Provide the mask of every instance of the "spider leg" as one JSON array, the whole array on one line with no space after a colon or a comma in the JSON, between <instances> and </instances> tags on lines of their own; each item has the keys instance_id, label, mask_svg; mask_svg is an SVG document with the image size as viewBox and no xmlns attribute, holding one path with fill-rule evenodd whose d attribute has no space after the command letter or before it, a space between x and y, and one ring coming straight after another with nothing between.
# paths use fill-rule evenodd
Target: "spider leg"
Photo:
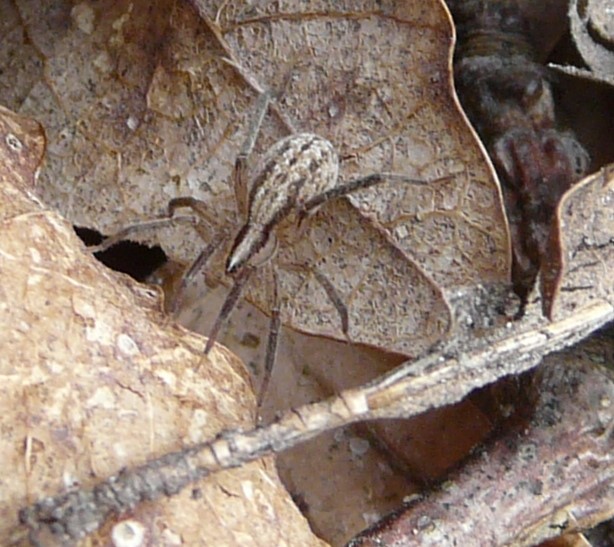
<instances>
[{"instance_id":1,"label":"spider leg","mask_svg":"<svg viewBox=\"0 0 614 547\"><path fill-rule=\"evenodd\" d=\"M278 280L276 271L273 268L273 303L271 309L271 314L269 326L269 333L267 341L266 351L263 375L257 400L257 408L259 409L261 406L267 391L273 369L276 359L281 322L280 310L278 294Z\"/></svg>"},{"instance_id":2,"label":"spider leg","mask_svg":"<svg viewBox=\"0 0 614 547\"><path fill-rule=\"evenodd\" d=\"M181 197L177 197L170 200L167 207L169 217L173 217L177 209L184 208L189 208L200 218L204 220L213 226L216 226L218 222L210 213L210 206L205 202L199 199L187 196L183 196Z\"/></svg>"},{"instance_id":3,"label":"spider leg","mask_svg":"<svg viewBox=\"0 0 614 547\"><path fill-rule=\"evenodd\" d=\"M298 216L299 229L305 217L316 211L320 206L328 201L348 194L363 189L391 180L396 180L412 184L423 185L451 179L453 175L447 175L433 180L415 179L407 176L394 173L376 173L357 179L351 180L320 194L303 204ZM344 335L349 341L349 316L347 308L330 280L315 268L312 269L314 277L322 287L339 314Z\"/></svg>"},{"instance_id":4,"label":"spider leg","mask_svg":"<svg viewBox=\"0 0 614 547\"><path fill-rule=\"evenodd\" d=\"M183 273L168 308L168 314L175 315L180 307L186 289L188 284L198 272L202 270L218 247L223 243L223 239L219 238L215 238L215 241L209 244L202 250L198 256L192 263Z\"/></svg>"},{"instance_id":5,"label":"spider leg","mask_svg":"<svg viewBox=\"0 0 614 547\"><path fill-rule=\"evenodd\" d=\"M88 247L92 253L102 252L140 232L145 232L167 227L182 223L188 223L193 225L197 225L198 221L194 216L188 215L181 215L175 216L175 211L179 208L183 207L192 209L197 216L207 221L215 226L215 222L209 213L205 202L192 197L178 197L170 200L167 209L167 215L146 221L136 222L127 226L114 234L106 238L103 242L96 246Z\"/></svg>"},{"instance_id":6,"label":"spider leg","mask_svg":"<svg viewBox=\"0 0 614 547\"><path fill-rule=\"evenodd\" d=\"M129 239L136 234L140 232L144 232L167 227L182 223L188 223L196 226L198 220L193 216L185 216L167 217L162 217L146 221L137 222L126 227L112 235L106 238L103 242L98 245L89 247L88 250L93 253L102 252L112 247L123 240Z\"/></svg>"},{"instance_id":7,"label":"spider leg","mask_svg":"<svg viewBox=\"0 0 614 547\"><path fill-rule=\"evenodd\" d=\"M384 182L396 180L402 182L419 185L426 185L451 179L454 175L448 175L434 179L429 180L423 179L417 179L396 173L388 173L382 172L351 180L322 193L303 204L302 217L313 212L324 203L330 200L349 194L353 192L371 187Z\"/></svg>"},{"instance_id":8,"label":"spider leg","mask_svg":"<svg viewBox=\"0 0 614 547\"><path fill-rule=\"evenodd\" d=\"M248 266L240 270L234 277L234 283L223 304L221 309L209 334L209 337L205 346L204 353L208 354L212 348L215 342L221 328L234 308L240 296L242 291L254 268Z\"/></svg>"},{"instance_id":9,"label":"spider leg","mask_svg":"<svg viewBox=\"0 0 614 547\"><path fill-rule=\"evenodd\" d=\"M235 161L234 182L235 196L239 212L242 218L247 218L249 203L249 194L247 184L246 171L247 161L253 149L259 133L265 115L271 102L272 94L270 91L265 91L257 98L253 113L248 126L246 138L237 156Z\"/></svg>"},{"instance_id":10,"label":"spider leg","mask_svg":"<svg viewBox=\"0 0 614 547\"><path fill-rule=\"evenodd\" d=\"M338 313L340 319L342 331L349 341L349 314L347 308L337 290L329 279L312 264L303 264L284 264L283 268L290 271L297 271L304 272L306 270L313 275L315 279L324 290L326 294Z\"/></svg>"},{"instance_id":11,"label":"spider leg","mask_svg":"<svg viewBox=\"0 0 614 547\"><path fill-rule=\"evenodd\" d=\"M124 228L106 239L101 244L88 248L93 253L104 251L140 232L150 231L175 225L181 223L191 223L200 235L205 236L199 229L199 219L205 220L211 224L215 225L214 219L210 215L208 206L205 202L191 197L179 197L169 200L167 216L135 223ZM206 264L216 250L225 240L229 236L224 231L208 244L182 275L177 289L169 304L168 309L169 314L174 315L177 311L188 283ZM181 215L175 216L175 211L180 208L189 208L195 213L196 217L192 215Z\"/></svg>"}]
</instances>

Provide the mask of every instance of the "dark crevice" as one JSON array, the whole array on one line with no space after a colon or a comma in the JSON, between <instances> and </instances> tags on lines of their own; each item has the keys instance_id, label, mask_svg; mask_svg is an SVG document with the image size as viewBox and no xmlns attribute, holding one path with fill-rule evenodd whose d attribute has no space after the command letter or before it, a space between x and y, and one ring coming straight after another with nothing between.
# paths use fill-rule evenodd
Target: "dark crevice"
<instances>
[{"instance_id":1,"label":"dark crevice","mask_svg":"<svg viewBox=\"0 0 614 547\"><path fill-rule=\"evenodd\" d=\"M115 271L126 273L138 281L145 281L150 275L167 261L167 256L160 246L149 246L131 241L123 241L102 252L94 253L94 255L99 261ZM105 237L97 231L89 228L74 226L75 231L78 236L87 246L99 245Z\"/></svg>"}]
</instances>

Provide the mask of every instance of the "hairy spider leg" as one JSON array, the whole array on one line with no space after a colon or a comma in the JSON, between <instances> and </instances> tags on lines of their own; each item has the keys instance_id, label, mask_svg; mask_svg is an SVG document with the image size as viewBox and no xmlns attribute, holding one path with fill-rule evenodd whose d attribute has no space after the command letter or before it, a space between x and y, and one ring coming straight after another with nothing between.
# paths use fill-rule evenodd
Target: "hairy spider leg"
<instances>
[{"instance_id":1,"label":"hairy spider leg","mask_svg":"<svg viewBox=\"0 0 614 547\"><path fill-rule=\"evenodd\" d=\"M222 246L228 237L228 233L224 230L220 230L209 244L207 244L197 257L183 273L170 303L167 308L170 315L175 315L179 309L186 289L189 283L198 273L204 269L206 265L217 249ZM170 199L168 206L168 216L172 218L178 208L189 208L202 220L206 221L211 225L215 226L215 221L211 216L209 208L205 202L196 198L187 196Z\"/></svg>"},{"instance_id":2,"label":"hairy spider leg","mask_svg":"<svg viewBox=\"0 0 614 547\"><path fill-rule=\"evenodd\" d=\"M448 175L434 179L417 179L396 173L389 173L384 172L372 174L345 182L340 185L318 195L305 203L301 214L303 218L314 212L324 203L360 190L369 188L385 182L394 180L419 185L426 185L451 179L454 175Z\"/></svg>"},{"instance_id":3,"label":"hairy spider leg","mask_svg":"<svg viewBox=\"0 0 614 547\"><path fill-rule=\"evenodd\" d=\"M136 234L140 232L150 232L157 229L177 225L175 224L187 223L193 225L197 224L198 220L193 216L182 216L171 217L165 216L146 221L140 221L129 225L112 235L106 238L98 245L88 247L88 250L93 253L102 252L109 249L122 241L129 239Z\"/></svg>"},{"instance_id":4,"label":"hairy spider leg","mask_svg":"<svg viewBox=\"0 0 614 547\"><path fill-rule=\"evenodd\" d=\"M168 212L168 217L172 218L178 208L190 208L200 219L205 220L212 226L216 226L217 222L212 216L210 212L210 207L202 200L193 197L185 196L171 199L168 204L167 208Z\"/></svg>"},{"instance_id":5,"label":"hairy spider leg","mask_svg":"<svg viewBox=\"0 0 614 547\"><path fill-rule=\"evenodd\" d=\"M316 268L312 268L312 271L316 280L325 291L329 299L333 304L340 318L342 327L342 331L347 338L349 338L349 315L346 307L334 286L328 278Z\"/></svg>"},{"instance_id":6,"label":"hairy spider leg","mask_svg":"<svg viewBox=\"0 0 614 547\"><path fill-rule=\"evenodd\" d=\"M203 353L208 354L212 348L215 342L221 328L234 308L238 300L245 285L254 269L253 267L247 265L234 275L234 283L225 300L212 328L211 329Z\"/></svg>"},{"instance_id":7,"label":"hairy spider leg","mask_svg":"<svg viewBox=\"0 0 614 547\"><path fill-rule=\"evenodd\" d=\"M248 126L247 136L235 161L234 188L237 207L242 219L247 219L249 205L248 198L249 194L248 183L246 176L247 161L255 145L263 121L271 100L272 95L271 91L266 91L259 96L254 107L254 111Z\"/></svg>"},{"instance_id":8,"label":"hairy spider leg","mask_svg":"<svg viewBox=\"0 0 614 547\"><path fill-rule=\"evenodd\" d=\"M280 308L278 290L278 277L275 267L272 267L273 281L273 304L271 307L271 313L269 327L269 332L267 342L263 375L257 399L257 408L260 409L268 388L273 369L276 359L281 323Z\"/></svg>"},{"instance_id":9,"label":"hairy spider leg","mask_svg":"<svg viewBox=\"0 0 614 547\"><path fill-rule=\"evenodd\" d=\"M191 197L180 197L171 199L167 207L167 215L147 221L142 221L131 224L107 238L100 245L88 247L92 253L102 252L125 240L129 239L139 232L145 232L176 225L180 223L188 223L194 226L202 237L198 228L200 221L204 220L211 224L215 225L205 202ZM175 315L179 307L188 282L200 271L204 268L215 251L225 242L229 235L226 231L221 231L199 254L189 267L183 272L176 291L167 309L171 315ZM180 208L189 208L197 215L175 215L176 210Z\"/></svg>"},{"instance_id":10,"label":"hairy spider leg","mask_svg":"<svg viewBox=\"0 0 614 547\"><path fill-rule=\"evenodd\" d=\"M249 190L247 186L246 171L247 161L255 145L263 121L271 101L272 93L267 90L259 95L254 106L254 110L248 125L246 138L235 160L234 185L235 197L239 214L243 219L247 219L249 204L248 200ZM203 353L208 354L212 348L223 325L228 318L239 298L243 289L249 278L253 268L246 266L234 274L234 283L229 292L210 332Z\"/></svg>"},{"instance_id":11,"label":"hairy spider leg","mask_svg":"<svg viewBox=\"0 0 614 547\"><path fill-rule=\"evenodd\" d=\"M215 251L222 245L223 241L216 238L216 240L210 243L201 251L196 259L192 263L183 273L180 280L171 302L168 307L168 312L174 316L178 311L183 300L183 296L189 282L198 272L202 271Z\"/></svg>"}]
</instances>

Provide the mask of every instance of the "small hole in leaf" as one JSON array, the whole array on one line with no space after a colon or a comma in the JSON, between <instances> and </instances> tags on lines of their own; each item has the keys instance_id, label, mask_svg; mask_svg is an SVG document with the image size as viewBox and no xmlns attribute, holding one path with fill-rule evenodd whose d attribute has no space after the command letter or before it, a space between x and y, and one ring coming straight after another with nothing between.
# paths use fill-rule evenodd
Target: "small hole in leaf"
<instances>
[{"instance_id":1,"label":"small hole in leaf","mask_svg":"<svg viewBox=\"0 0 614 547\"><path fill-rule=\"evenodd\" d=\"M167 257L161 247L157 246L150 247L146 245L130 241L123 241L104 251L93 254L97 259L108 267L116 271L128 274L138 281L143 281L167 261ZM87 246L97 245L103 241L104 237L98 231L83 227L74 227L76 234Z\"/></svg>"},{"instance_id":2,"label":"small hole in leaf","mask_svg":"<svg viewBox=\"0 0 614 547\"><path fill-rule=\"evenodd\" d=\"M15 152L20 152L23 147L22 143L16 136L9 132L6 136L5 140L8 146Z\"/></svg>"}]
</instances>

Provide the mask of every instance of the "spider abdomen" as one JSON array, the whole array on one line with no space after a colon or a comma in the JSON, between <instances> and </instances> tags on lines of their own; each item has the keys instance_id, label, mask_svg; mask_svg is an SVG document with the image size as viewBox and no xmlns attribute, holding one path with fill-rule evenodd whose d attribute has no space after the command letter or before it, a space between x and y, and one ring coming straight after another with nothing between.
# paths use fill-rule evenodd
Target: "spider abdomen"
<instances>
[{"instance_id":1,"label":"spider abdomen","mask_svg":"<svg viewBox=\"0 0 614 547\"><path fill-rule=\"evenodd\" d=\"M228 273L234 272L244 265L265 245L271 232L278 223L294 210L305 213L304 206L309 201L335 187L338 182L339 160L333 145L326 139L314 134L302 133L289 136L275 143L266 154L262 168L254 180L249 197L248 219L235 239L226 267Z\"/></svg>"}]
</instances>

